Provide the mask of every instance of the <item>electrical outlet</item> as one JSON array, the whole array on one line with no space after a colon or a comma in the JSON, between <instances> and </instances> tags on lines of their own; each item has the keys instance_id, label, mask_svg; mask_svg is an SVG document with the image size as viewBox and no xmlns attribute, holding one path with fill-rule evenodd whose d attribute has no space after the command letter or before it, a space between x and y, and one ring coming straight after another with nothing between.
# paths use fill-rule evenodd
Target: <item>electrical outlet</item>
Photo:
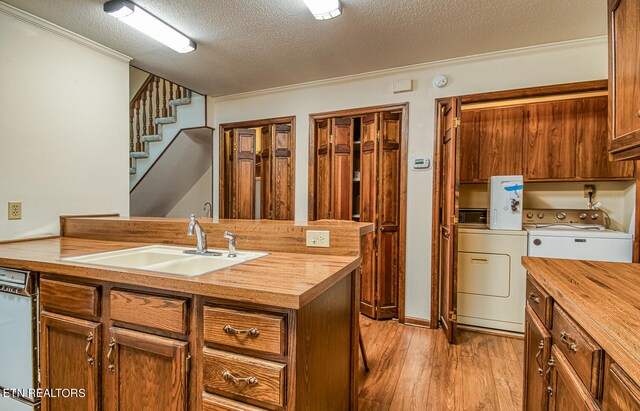
<instances>
[{"instance_id":1,"label":"electrical outlet","mask_svg":"<svg viewBox=\"0 0 640 411\"><path fill-rule=\"evenodd\" d=\"M589 198L589 196L590 192L592 196L595 196L596 192L596 188L595 185L589 184L585 184L584 187L584 198Z\"/></svg>"},{"instance_id":2,"label":"electrical outlet","mask_svg":"<svg viewBox=\"0 0 640 411\"><path fill-rule=\"evenodd\" d=\"M330 232L328 231L306 230L306 245L309 247L317 247L328 248L330 243L329 244L330 236Z\"/></svg>"},{"instance_id":3,"label":"electrical outlet","mask_svg":"<svg viewBox=\"0 0 640 411\"><path fill-rule=\"evenodd\" d=\"M8 202L8 219L11 220L18 220L22 218L22 203L18 201L14 202Z\"/></svg>"}]
</instances>

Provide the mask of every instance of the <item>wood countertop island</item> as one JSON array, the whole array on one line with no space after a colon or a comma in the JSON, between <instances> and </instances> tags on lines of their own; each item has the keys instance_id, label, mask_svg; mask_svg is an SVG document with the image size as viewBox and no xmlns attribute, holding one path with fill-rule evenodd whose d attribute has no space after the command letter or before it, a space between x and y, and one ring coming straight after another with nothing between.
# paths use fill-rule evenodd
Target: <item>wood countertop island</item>
<instances>
[{"instance_id":1,"label":"wood countertop island","mask_svg":"<svg viewBox=\"0 0 640 411\"><path fill-rule=\"evenodd\" d=\"M563 404L564 399L571 397L576 406L586 405L588 409L640 409L640 264L605 262L523 257L522 262L528 273L527 296L529 336L540 332L542 342L547 331L553 346L551 361L558 370L550 373L549 388L560 390L549 395L550 409L556 404ZM562 375L573 376L572 372L564 372L562 367L565 362L573 367L565 367L575 372L576 389L572 392L570 383L567 396L563 397ZM525 397L535 391L536 377L533 371ZM532 338L530 352L537 353L537 340ZM531 357L530 364L537 369L535 358ZM535 323L539 321L539 330L535 331ZM525 369L525 389L528 383ZM526 403L532 398L524 398ZM573 378L566 377L567 382Z\"/></svg>"},{"instance_id":2,"label":"wood countertop island","mask_svg":"<svg viewBox=\"0 0 640 411\"><path fill-rule=\"evenodd\" d=\"M197 219L207 235L209 249L226 249L228 244L221 233L231 230L237 237L237 251L263 251L269 254L250 261L199 275L185 276L134 269L125 269L64 260L65 258L157 244L195 247L195 238L187 236L188 219L97 217L61 217L61 237L0 242L0 266L37 272L39 291L41 388L53 388L63 384L85 389L89 395L72 405L78 409L95 409L220 410L357 410L357 388L361 246L362 238L373 230L372 224L330 221L299 224L294 222ZM306 247L306 230L322 230L331 237L328 248ZM42 398L43 410L66 408L63 399Z\"/></svg>"}]
</instances>

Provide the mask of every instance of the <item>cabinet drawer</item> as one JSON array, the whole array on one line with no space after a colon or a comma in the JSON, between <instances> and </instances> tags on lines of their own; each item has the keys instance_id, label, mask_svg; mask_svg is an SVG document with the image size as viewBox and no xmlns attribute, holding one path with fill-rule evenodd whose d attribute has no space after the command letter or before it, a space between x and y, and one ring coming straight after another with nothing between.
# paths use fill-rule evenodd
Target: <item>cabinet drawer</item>
<instances>
[{"instance_id":1,"label":"cabinet drawer","mask_svg":"<svg viewBox=\"0 0 640 411\"><path fill-rule=\"evenodd\" d=\"M57 281L44 278L40 280L40 302L44 311L59 312L65 314L74 314L83 317L88 317L96 320L99 316L100 294L97 286L93 286Z\"/></svg>"},{"instance_id":2,"label":"cabinet drawer","mask_svg":"<svg viewBox=\"0 0 640 411\"><path fill-rule=\"evenodd\" d=\"M278 406L283 406L285 398L285 371L286 365L279 363L227 352L205 348L203 359L203 384L206 390L220 391L260 401Z\"/></svg>"},{"instance_id":3,"label":"cabinet drawer","mask_svg":"<svg viewBox=\"0 0 640 411\"><path fill-rule=\"evenodd\" d=\"M553 318L552 337L553 342L565 356L568 360L585 386L595 398L599 398L600 379L603 357L603 350L590 336L580 328L560 306L556 304L554 308Z\"/></svg>"},{"instance_id":4,"label":"cabinet drawer","mask_svg":"<svg viewBox=\"0 0 640 411\"><path fill-rule=\"evenodd\" d=\"M188 299L154 295L120 290L112 290L110 296L110 316L112 320L169 331L181 334L187 334Z\"/></svg>"},{"instance_id":5,"label":"cabinet drawer","mask_svg":"<svg viewBox=\"0 0 640 411\"><path fill-rule=\"evenodd\" d=\"M262 408L252 406L229 399L211 394L207 393L203 393L203 411L266 411Z\"/></svg>"},{"instance_id":6,"label":"cabinet drawer","mask_svg":"<svg viewBox=\"0 0 640 411\"><path fill-rule=\"evenodd\" d=\"M284 315L273 314L217 307L204 307L204 338L206 342L254 350L269 353L284 355L286 347L286 323Z\"/></svg>"},{"instance_id":7,"label":"cabinet drawer","mask_svg":"<svg viewBox=\"0 0 640 411\"><path fill-rule=\"evenodd\" d=\"M551 328L552 312L552 308L553 304L552 299L549 294L545 291L532 279L530 275L527 275L526 290L526 295L527 303L533 310L547 328Z\"/></svg>"}]
</instances>

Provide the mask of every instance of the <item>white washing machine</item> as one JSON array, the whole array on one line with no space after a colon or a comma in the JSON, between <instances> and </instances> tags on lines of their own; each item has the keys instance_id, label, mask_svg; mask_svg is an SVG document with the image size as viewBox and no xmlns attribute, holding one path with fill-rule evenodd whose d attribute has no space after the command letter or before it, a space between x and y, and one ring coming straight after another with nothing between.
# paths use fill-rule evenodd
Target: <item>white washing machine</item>
<instances>
[{"instance_id":1,"label":"white washing machine","mask_svg":"<svg viewBox=\"0 0 640 411\"><path fill-rule=\"evenodd\" d=\"M519 333L524 333L524 320L526 272L521 263L521 257L527 255L527 232L523 230L490 230L486 228L467 228L460 224L458 232L458 293L457 310L458 324Z\"/></svg>"},{"instance_id":2,"label":"white washing machine","mask_svg":"<svg viewBox=\"0 0 640 411\"><path fill-rule=\"evenodd\" d=\"M632 262L633 234L606 229L606 215L600 210L535 209L537 210L525 210L525 226L528 232L528 256L539 257L616 262Z\"/></svg>"}]
</instances>

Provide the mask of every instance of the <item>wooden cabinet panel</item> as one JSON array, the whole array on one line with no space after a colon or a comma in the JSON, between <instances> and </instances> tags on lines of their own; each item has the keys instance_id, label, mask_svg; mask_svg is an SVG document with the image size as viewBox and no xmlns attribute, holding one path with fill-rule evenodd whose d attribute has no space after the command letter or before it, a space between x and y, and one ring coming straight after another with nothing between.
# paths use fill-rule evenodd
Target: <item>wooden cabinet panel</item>
<instances>
[{"instance_id":1,"label":"wooden cabinet panel","mask_svg":"<svg viewBox=\"0 0 640 411\"><path fill-rule=\"evenodd\" d=\"M272 164L271 160L272 154L272 143L271 126L266 126L261 129L260 162L260 219L269 219L273 218L272 185Z\"/></svg>"},{"instance_id":2,"label":"wooden cabinet panel","mask_svg":"<svg viewBox=\"0 0 640 411\"><path fill-rule=\"evenodd\" d=\"M112 290L110 294L110 318L115 321L121 321L126 323L144 326L186 335L187 331L188 300L179 298L154 295L120 290Z\"/></svg>"},{"instance_id":3,"label":"wooden cabinet panel","mask_svg":"<svg viewBox=\"0 0 640 411\"><path fill-rule=\"evenodd\" d=\"M550 400L549 411L599 411L598 405L584 386L564 355L554 343L552 349L550 387L551 390L549 394Z\"/></svg>"},{"instance_id":4,"label":"wooden cabinet panel","mask_svg":"<svg viewBox=\"0 0 640 411\"><path fill-rule=\"evenodd\" d=\"M97 287L66 282L62 282L43 278L40 281L40 301L44 310L49 311L75 315L92 319L97 319L99 315L100 293Z\"/></svg>"},{"instance_id":5,"label":"wooden cabinet panel","mask_svg":"<svg viewBox=\"0 0 640 411\"><path fill-rule=\"evenodd\" d=\"M594 398L599 398L600 379L603 357L603 349L571 319L567 313L556 304L554 307L553 317L552 334L554 342L575 370L578 376L584 385L590 392Z\"/></svg>"},{"instance_id":6,"label":"wooden cabinet panel","mask_svg":"<svg viewBox=\"0 0 640 411\"><path fill-rule=\"evenodd\" d=\"M203 397L203 411L266 411L262 408L255 407L247 404L238 402L233 400L204 392Z\"/></svg>"},{"instance_id":7,"label":"wooden cabinet panel","mask_svg":"<svg viewBox=\"0 0 640 411\"><path fill-rule=\"evenodd\" d=\"M460 136L460 182L466 183L469 182L480 182L479 173L480 152L481 110L468 110L461 113Z\"/></svg>"},{"instance_id":8,"label":"wooden cabinet panel","mask_svg":"<svg viewBox=\"0 0 640 411\"><path fill-rule=\"evenodd\" d=\"M285 355L287 338L285 316L280 314L270 314L259 312L206 306L204 310L204 339L208 342L281 355Z\"/></svg>"},{"instance_id":9,"label":"wooden cabinet panel","mask_svg":"<svg viewBox=\"0 0 640 411\"><path fill-rule=\"evenodd\" d=\"M630 161L620 162L610 162L608 154L608 102L606 96L601 97L581 99L577 101L577 123L578 127L576 149L576 177L584 179L595 178L633 178L635 170L634 163Z\"/></svg>"},{"instance_id":10,"label":"wooden cabinet panel","mask_svg":"<svg viewBox=\"0 0 640 411\"><path fill-rule=\"evenodd\" d=\"M285 364L250 357L218 350L214 350L205 348L203 359L203 381L205 389L224 392L260 401L278 406L283 406L285 398Z\"/></svg>"},{"instance_id":11,"label":"wooden cabinet panel","mask_svg":"<svg viewBox=\"0 0 640 411\"><path fill-rule=\"evenodd\" d=\"M617 411L640 410L640 387L634 383L624 371L615 363L608 359L604 379L604 383L602 407L603 411Z\"/></svg>"},{"instance_id":12,"label":"wooden cabinet panel","mask_svg":"<svg viewBox=\"0 0 640 411\"><path fill-rule=\"evenodd\" d=\"M640 22L640 3L636 0L608 0L608 6L609 14L608 18L609 26L609 96L611 151L615 159L640 158L640 93L640 33L638 29Z\"/></svg>"},{"instance_id":13,"label":"wooden cabinet panel","mask_svg":"<svg viewBox=\"0 0 640 411\"><path fill-rule=\"evenodd\" d=\"M360 304L360 312L370 317L375 318L376 312L376 264L376 253L374 247L374 241L375 233L371 232L361 237L361 246L362 254L360 291L361 289Z\"/></svg>"},{"instance_id":14,"label":"wooden cabinet panel","mask_svg":"<svg viewBox=\"0 0 640 411\"><path fill-rule=\"evenodd\" d=\"M86 396L54 397L42 397L42 409L48 411L96 411L100 409L99 405L100 391L99 379L101 343L101 325L97 323L73 318L51 313L43 312L40 318L41 333L40 340L40 347L41 387L45 389L62 388L84 389Z\"/></svg>"},{"instance_id":15,"label":"wooden cabinet panel","mask_svg":"<svg viewBox=\"0 0 640 411\"><path fill-rule=\"evenodd\" d=\"M576 100L567 100L532 104L528 105L525 111L525 157L527 161L525 168L525 179L532 180L567 179L573 179L576 174L575 160L576 144L577 116L576 117L577 104Z\"/></svg>"},{"instance_id":16,"label":"wooden cabinet panel","mask_svg":"<svg viewBox=\"0 0 640 411\"><path fill-rule=\"evenodd\" d=\"M316 161L316 180L315 184L316 190L315 196L316 204L316 219L331 219L331 150L330 133L329 120L322 120L315 123L316 128L315 132L317 140Z\"/></svg>"},{"instance_id":17,"label":"wooden cabinet panel","mask_svg":"<svg viewBox=\"0 0 640 411\"><path fill-rule=\"evenodd\" d=\"M123 329L111 326L107 354L108 370L104 376L106 381L105 394L109 398L111 410L187 410L187 367L188 343L171 339Z\"/></svg>"},{"instance_id":18,"label":"wooden cabinet panel","mask_svg":"<svg viewBox=\"0 0 640 411\"><path fill-rule=\"evenodd\" d=\"M333 150L331 162L332 202L332 214L331 218L341 220L351 220L352 214L352 196L353 152L353 120L349 117L341 118L332 119L332 140Z\"/></svg>"},{"instance_id":19,"label":"wooden cabinet panel","mask_svg":"<svg viewBox=\"0 0 640 411\"><path fill-rule=\"evenodd\" d=\"M361 125L361 157L360 168L361 172L360 213L360 221L375 223L376 219L378 190L377 189L377 166L378 162L377 157L378 152L377 147L377 135L379 128L378 113L374 113L363 117Z\"/></svg>"},{"instance_id":20,"label":"wooden cabinet panel","mask_svg":"<svg viewBox=\"0 0 640 411\"><path fill-rule=\"evenodd\" d=\"M294 195L294 174L292 156L292 141L291 134L292 128L291 124L278 124L274 126L273 151L273 175L271 179L273 180L273 207L272 218L278 220L293 220Z\"/></svg>"},{"instance_id":21,"label":"wooden cabinet panel","mask_svg":"<svg viewBox=\"0 0 640 411\"><path fill-rule=\"evenodd\" d=\"M231 214L232 218L245 219L253 219L255 216L255 179L256 131L252 129L234 129L234 158L233 165L234 171L232 184L233 188L231 198Z\"/></svg>"},{"instance_id":22,"label":"wooden cabinet panel","mask_svg":"<svg viewBox=\"0 0 640 411\"><path fill-rule=\"evenodd\" d=\"M478 173L480 181L486 181L493 175L523 175L523 106L481 110L480 115L480 133L478 149L479 158ZM462 165L460 170L462 174Z\"/></svg>"},{"instance_id":23,"label":"wooden cabinet panel","mask_svg":"<svg viewBox=\"0 0 640 411\"><path fill-rule=\"evenodd\" d=\"M526 290L527 306L531 308L546 327L551 328L552 320L552 309L553 303L552 299L547 292L543 289L532 279L530 275L527 275Z\"/></svg>"},{"instance_id":24,"label":"wooden cabinet panel","mask_svg":"<svg viewBox=\"0 0 640 411\"><path fill-rule=\"evenodd\" d=\"M548 361L550 357L551 343L551 336L545 327L531 307L527 307L525 313L525 356L523 409L526 411L547 411L548 397L547 390L548 382L547 375Z\"/></svg>"}]
</instances>

